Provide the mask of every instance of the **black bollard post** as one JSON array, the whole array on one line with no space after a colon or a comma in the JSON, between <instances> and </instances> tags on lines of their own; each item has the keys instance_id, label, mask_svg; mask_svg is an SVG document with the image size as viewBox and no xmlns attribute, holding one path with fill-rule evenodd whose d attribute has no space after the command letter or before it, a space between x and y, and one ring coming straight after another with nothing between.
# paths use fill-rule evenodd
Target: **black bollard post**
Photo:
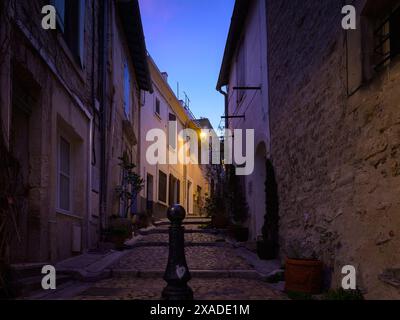
<instances>
[{"instance_id":1,"label":"black bollard post","mask_svg":"<svg viewBox=\"0 0 400 320\"><path fill-rule=\"evenodd\" d=\"M193 290L186 284L191 278L189 270L186 261L184 247L184 229L182 226L182 222L186 215L185 209L179 205L174 205L169 208L167 212L167 216L171 223L169 230L169 253L168 262L163 279L169 284L163 289L162 298L166 300L193 300Z\"/></svg>"}]
</instances>

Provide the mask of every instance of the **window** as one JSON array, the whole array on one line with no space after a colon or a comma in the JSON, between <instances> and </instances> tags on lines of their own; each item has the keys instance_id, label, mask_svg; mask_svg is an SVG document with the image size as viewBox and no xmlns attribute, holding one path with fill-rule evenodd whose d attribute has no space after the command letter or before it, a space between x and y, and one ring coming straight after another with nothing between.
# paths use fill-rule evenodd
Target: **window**
<instances>
[{"instance_id":1,"label":"window","mask_svg":"<svg viewBox=\"0 0 400 320\"><path fill-rule=\"evenodd\" d=\"M374 57L375 69L378 69L386 65L396 56L400 53L400 7L395 10L390 12L383 17L377 19L375 28L374 33Z\"/></svg>"},{"instance_id":2,"label":"window","mask_svg":"<svg viewBox=\"0 0 400 320\"><path fill-rule=\"evenodd\" d=\"M158 200L164 203L166 203L167 199L167 175L161 171L159 171L158 191Z\"/></svg>"},{"instance_id":3,"label":"window","mask_svg":"<svg viewBox=\"0 0 400 320\"><path fill-rule=\"evenodd\" d=\"M124 67L124 73L123 71L124 77L124 108L125 114L128 119L130 118L131 108L131 83L129 69L128 64L129 63L125 62Z\"/></svg>"},{"instance_id":4,"label":"window","mask_svg":"<svg viewBox=\"0 0 400 320\"><path fill-rule=\"evenodd\" d=\"M84 44L84 33L85 11L85 0L53 0L53 5L55 6L57 14L57 20L58 26L68 46L72 52L75 58L81 65L83 68L84 56L83 58Z\"/></svg>"},{"instance_id":5,"label":"window","mask_svg":"<svg viewBox=\"0 0 400 320\"><path fill-rule=\"evenodd\" d=\"M237 68L237 86L240 87L245 87L246 83L246 64L245 66L246 60L244 40L243 38L238 48L237 59L236 58ZM245 90L237 90L237 102L240 103L243 99L245 94Z\"/></svg>"},{"instance_id":6,"label":"window","mask_svg":"<svg viewBox=\"0 0 400 320\"><path fill-rule=\"evenodd\" d=\"M169 205L179 204L180 202L180 180L176 178L171 174L170 173L169 180L169 201Z\"/></svg>"},{"instance_id":7,"label":"window","mask_svg":"<svg viewBox=\"0 0 400 320\"><path fill-rule=\"evenodd\" d=\"M157 97L156 99L155 108L155 112L159 117L161 113L160 112L160 101Z\"/></svg>"},{"instance_id":8,"label":"window","mask_svg":"<svg viewBox=\"0 0 400 320\"><path fill-rule=\"evenodd\" d=\"M71 145L67 140L60 136L59 142L58 159L58 205L59 209L69 212L71 211L71 205L70 207L71 199Z\"/></svg>"},{"instance_id":9,"label":"window","mask_svg":"<svg viewBox=\"0 0 400 320\"><path fill-rule=\"evenodd\" d=\"M169 127L168 134L169 145L172 149L176 150L177 144L177 119L175 115L171 113L169 113L169 124L168 129Z\"/></svg>"},{"instance_id":10,"label":"window","mask_svg":"<svg viewBox=\"0 0 400 320\"><path fill-rule=\"evenodd\" d=\"M362 28L363 50L363 80L369 80L374 76L375 72L380 70L384 67L389 65L393 58L399 55L400 51L400 0L369 0L364 7L361 18Z\"/></svg>"},{"instance_id":11,"label":"window","mask_svg":"<svg viewBox=\"0 0 400 320\"><path fill-rule=\"evenodd\" d=\"M61 28L62 32L64 32L65 26L65 0L54 0L54 7L56 8L57 20L58 23L60 28Z\"/></svg>"}]
</instances>

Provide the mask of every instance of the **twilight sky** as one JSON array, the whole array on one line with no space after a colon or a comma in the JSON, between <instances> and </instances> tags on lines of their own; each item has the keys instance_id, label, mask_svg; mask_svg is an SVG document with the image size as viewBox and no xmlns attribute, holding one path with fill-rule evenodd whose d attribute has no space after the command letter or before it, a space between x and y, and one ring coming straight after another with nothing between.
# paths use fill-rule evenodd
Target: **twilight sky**
<instances>
[{"instance_id":1,"label":"twilight sky","mask_svg":"<svg viewBox=\"0 0 400 320\"><path fill-rule=\"evenodd\" d=\"M180 99L183 99L184 90L191 100L190 108L196 117L208 117L216 130L219 124L224 105L223 96L215 90L234 4L234 0L139 0L147 48L161 71L166 71L169 76L168 82L176 95L177 87L177 82L179 82Z\"/></svg>"}]
</instances>

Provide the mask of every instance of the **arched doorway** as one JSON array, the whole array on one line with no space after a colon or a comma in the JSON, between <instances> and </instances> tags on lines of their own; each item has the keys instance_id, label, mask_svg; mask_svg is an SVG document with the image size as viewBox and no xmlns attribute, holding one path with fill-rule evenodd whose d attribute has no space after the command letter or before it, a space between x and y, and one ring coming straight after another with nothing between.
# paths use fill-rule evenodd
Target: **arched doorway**
<instances>
[{"instance_id":1,"label":"arched doorway","mask_svg":"<svg viewBox=\"0 0 400 320\"><path fill-rule=\"evenodd\" d=\"M263 239L267 258L272 259L277 257L279 252L279 201L277 183L275 175L275 171L272 163L270 159L267 159L265 163L266 180L265 181L265 204L266 213L262 230Z\"/></svg>"},{"instance_id":2,"label":"arched doorway","mask_svg":"<svg viewBox=\"0 0 400 320\"><path fill-rule=\"evenodd\" d=\"M266 146L264 142L262 142L257 145L255 156L254 170L253 174L254 206L254 221L255 223L254 228L256 236L262 236L262 228L264 224L264 218L266 211L265 185L266 177L266 163L267 157Z\"/></svg>"}]
</instances>

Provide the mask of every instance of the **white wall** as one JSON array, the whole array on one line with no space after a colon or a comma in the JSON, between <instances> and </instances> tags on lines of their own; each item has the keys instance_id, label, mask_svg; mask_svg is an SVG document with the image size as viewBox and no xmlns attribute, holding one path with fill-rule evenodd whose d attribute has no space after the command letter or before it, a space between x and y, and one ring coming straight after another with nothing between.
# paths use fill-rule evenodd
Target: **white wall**
<instances>
[{"instance_id":1,"label":"white wall","mask_svg":"<svg viewBox=\"0 0 400 320\"><path fill-rule=\"evenodd\" d=\"M250 8L246 23L242 35L242 46L238 48L236 54L233 59L228 89L229 99L229 115L245 115L245 119L229 119L229 128L234 129L255 129L255 138L254 149L255 153L260 146L265 145L267 154L269 153L269 143L270 139L268 113L268 81L267 58L267 38L266 15L265 1L257 0L254 5ZM259 158L255 162L255 168L252 174L244 177L246 195L250 211L250 218L248 222L251 236L254 239L261 234L261 229L264 222L265 206L263 199L264 193L264 173L259 164L263 160ZM245 87L256 87L260 86L262 90L248 90L244 91L244 98L238 105L237 101L238 91L231 89L238 85L237 80L237 57L239 54L239 50L244 50L245 58Z\"/></svg>"},{"instance_id":2,"label":"white wall","mask_svg":"<svg viewBox=\"0 0 400 320\"><path fill-rule=\"evenodd\" d=\"M142 177L146 179L148 174L153 175L153 212L158 216L164 215L164 211L168 205L169 183L169 175L171 174L180 181L180 203L186 210L187 214L191 213L188 207L188 196L193 203L193 196L199 185L202 189L203 198L208 189L208 185L203 172L198 164L185 165L181 163L176 164L164 164L150 165L146 158L146 153L148 148L153 142L146 142L146 134L152 129L158 128L163 130L167 137L167 145L168 143L168 133L169 113L174 114L177 118L177 151L168 147L168 152L167 163L170 158L176 156L178 151L182 148L184 142L179 135L180 131L186 128L191 121L178 100L163 78L154 62L149 57L149 64L153 81L153 85L154 93L144 93L143 101L143 105L140 112L141 116L140 128L140 173ZM168 176L167 189L167 200L165 203L158 200L159 169ZM141 210L145 211L146 207L147 181L145 187L140 194ZM160 102L160 115L155 114L156 102L157 98ZM192 194L187 194L187 187L188 181L192 181ZM198 214L198 210L196 210L192 213ZM158 208L158 212L154 212Z\"/></svg>"}]
</instances>

